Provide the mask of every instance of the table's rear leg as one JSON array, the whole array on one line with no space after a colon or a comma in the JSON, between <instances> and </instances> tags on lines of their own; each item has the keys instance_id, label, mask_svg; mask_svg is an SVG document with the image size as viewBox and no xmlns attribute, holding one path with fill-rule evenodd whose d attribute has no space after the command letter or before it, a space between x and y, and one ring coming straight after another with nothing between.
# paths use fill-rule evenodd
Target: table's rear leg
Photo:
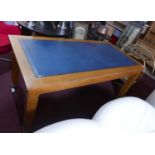
<instances>
[{"instance_id":1,"label":"table's rear leg","mask_svg":"<svg viewBox=\"0 0 155 155\"><path fill-rule=\"evenodd\" d=\"M125 94L130 88L134 83L142 74L142 72L138 72L138 73L133 75L129 77L128 78L123 85L120 90L118 94L119 97L126 95Z\"/></svg>"},{"instance_id":2,"label":"table's rear leg","mask_svg":"<svg viewBox=\"0 0 155 155\"><path fill-rule=\"evenodd\" d=\"M32 126L33 121L37 107L38 102L39 94L38 94L34 92L28 91L26 95L27 95L26 98L26 102L24 116L24 128L26 131L30 131L30 130Z\"/></svg>"},{"instance_id":3,"label":"table's rear leg","mask_svg":"<svg viewBox=\"0 0 155 155\"><path fill-rule=\"evenodd\" d=\"M11 89L13 93L15 91L15 87L16 87L18 83L19 73L19 69L16 59L14 55L12 55L12 88Z\"/></svg>"}]
</instances>

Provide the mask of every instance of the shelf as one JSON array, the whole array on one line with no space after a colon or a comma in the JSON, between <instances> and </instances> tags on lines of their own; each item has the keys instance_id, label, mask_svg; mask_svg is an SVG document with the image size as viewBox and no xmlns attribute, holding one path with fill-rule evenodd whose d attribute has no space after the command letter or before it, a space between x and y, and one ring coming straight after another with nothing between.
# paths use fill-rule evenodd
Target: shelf
<instances>
[{"instance_id":1,"label":"shelf","mask_svg":"<svg viewBox=\"0 0 155 155\"><path fill-rule=\"evenodd\" d=\"M106 22L106 24L111 26L120 31L123 32L126 26L126 25L116 21L112 22Z\"/></svg>"}]
</instances>

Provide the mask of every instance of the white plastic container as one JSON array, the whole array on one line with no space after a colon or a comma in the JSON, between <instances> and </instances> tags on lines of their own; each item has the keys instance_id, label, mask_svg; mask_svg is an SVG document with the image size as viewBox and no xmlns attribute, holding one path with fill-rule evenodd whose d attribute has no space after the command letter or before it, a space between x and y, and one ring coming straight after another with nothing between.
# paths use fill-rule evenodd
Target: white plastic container
<instances>
[{"instance_id":1,"label":"white plastic container","mask_svg":"<svg viewBox=\"0 0 155 155\"><path fill-rule=\"evenodd\" d=\"M73 37L74 39L78 39L85 40L87 38L88 28L88 23L84 22L75 22L74 27L73 33Z\"/></svg>"}]
</instances>

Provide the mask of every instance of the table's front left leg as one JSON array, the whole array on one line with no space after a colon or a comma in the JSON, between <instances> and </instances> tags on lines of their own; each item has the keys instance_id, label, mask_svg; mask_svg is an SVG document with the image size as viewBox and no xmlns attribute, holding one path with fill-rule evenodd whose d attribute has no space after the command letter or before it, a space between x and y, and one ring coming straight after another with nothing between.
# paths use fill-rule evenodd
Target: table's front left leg
<instances>
[{"instance_id":1,"label":"table's front left leg","mask_svg":"<svg viewBox=\"0 0 155 155\"><path fill-rule=\"evenodd\" d=\"M37 107L38 104L39 94L34 92L29 91L27 92L26 103L25 107L24 120L24 127L26 130L30 130L32 126L33 121Z\"/></svg>"},{"instance_id":2,"label":"table's front left leg","mask_svg":"<svg viewBox=\"0 0 155 155\"><path fill-rule=\"evenodd\" d=\"M139 72L129 77L128 78L125 82L123 86L121 88L118 95L120 97L125 95L125 94L130 88L134 83L140 76L141 74L142 76L142 72Z\"/></svg>"}]
</instances>

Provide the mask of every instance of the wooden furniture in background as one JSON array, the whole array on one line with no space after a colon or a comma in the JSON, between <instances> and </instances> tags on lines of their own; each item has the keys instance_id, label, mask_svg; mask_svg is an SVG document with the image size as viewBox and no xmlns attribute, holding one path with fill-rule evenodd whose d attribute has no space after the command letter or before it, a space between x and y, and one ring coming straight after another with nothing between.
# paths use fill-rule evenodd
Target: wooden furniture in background
<instances>
[{"instance_id":1,"label":"wooden furniture in background","mask_svg":"<svg viewBox=\"0 0 155 155\"><path fill-rule=\"evenodd\" d=\"M147 65L152 68L152 72L154 72L155 68L155 22L152 22L149 29L148 30L146 34L143 38L144 39L138 39L136 43L137 45L138 43L139 48L138 48L139 50L146 59L146 65Z\"/></svg>"},{"instance_id":2,"label":"wooden furniture in background","mask_svg":"<svg viewBox=\"0 0 155 155\"><path fill-rule=\"evenodd\" d=\"M151 22L153 23L151 24L149 29L145 36L144 36L143 40L148 43L153 44L151 45L155 47L155 22Z\"/></svg>"}]
</instances>

